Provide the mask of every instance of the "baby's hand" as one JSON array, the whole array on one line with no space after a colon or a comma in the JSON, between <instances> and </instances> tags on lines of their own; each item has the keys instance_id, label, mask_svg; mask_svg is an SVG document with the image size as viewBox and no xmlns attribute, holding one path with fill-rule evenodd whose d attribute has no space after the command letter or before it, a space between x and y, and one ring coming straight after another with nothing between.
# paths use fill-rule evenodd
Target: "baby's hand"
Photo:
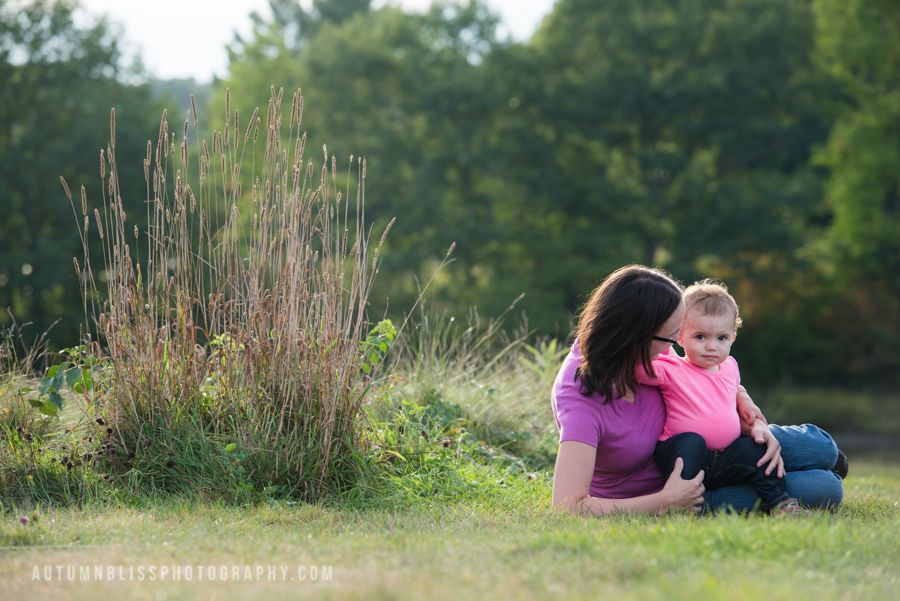
<instances>
[{"instance_id":1,"label":"baby's hand","mask_svg":"<svg viewBox=\"0 0 900 601\"><path fill-rule=\"evenodd\" d=\"M761 413L759 413L759 409L752 403L744 403L738 404L738 412L742 420L748 424L751 427L757 418L762 418Z\"/></svg>"},{"instance_id":2,"label":"baby's hand","mask_svg":"<svg viewBox=\"0 0 900 601\"><path fill-rule=\"evenodd\" d=\"M765 471L766 476L774 473L777 478L783 478L785 473L783 456L781 458L781 445L771 432L767 424L757 421L751 429L750 436L758 444L765 444L767 448L766 452L757 464L758 468L768 463Z\"/></svg>"}]
</instances>

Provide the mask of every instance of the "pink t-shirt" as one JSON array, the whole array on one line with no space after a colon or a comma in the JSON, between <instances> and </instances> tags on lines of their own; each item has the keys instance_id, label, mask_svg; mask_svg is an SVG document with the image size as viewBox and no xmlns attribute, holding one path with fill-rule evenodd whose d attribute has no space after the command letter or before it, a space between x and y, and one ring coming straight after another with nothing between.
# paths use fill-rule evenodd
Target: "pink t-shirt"
<instances>
[{"instance_id":1,"label":"pink t-shirt","mask_svg":"<svg viewBox=\"0 0 900 601\"><path fill-rule=\"evenodd\" d=\"M589 494L594 497L615 499L636 497L659 492L666 482L653 461L653 453L665 420L665 409L659 389L654 386L637 385L633 402L617 398L605 405L605 398L596 393L587 396L581 393L581 382L573 377L582 357L576 341L558 373L552 392L552 406L560 434L560 441L576 441L585 443L598 449Z\"/></svg>"},{"instance_id":2,"label":"pink t-shirt","mask_svg":"<svg viewBox=\"0 0 900 601\"><path fill-rule=\"evenodd\" d=\"M641 365L635 370L638 383L660 387L667 411L667 417L660 441L685 432L694 432L704 437L709 450L723 450L735 441L741 434L740 418L737 411L736 400L740 379L738 366L733 357L729 357L721 364L718 372L711 372L690 363L672 352L661 356L652 362L657 379L651 379Z\"/></svg>"}]
</instances>

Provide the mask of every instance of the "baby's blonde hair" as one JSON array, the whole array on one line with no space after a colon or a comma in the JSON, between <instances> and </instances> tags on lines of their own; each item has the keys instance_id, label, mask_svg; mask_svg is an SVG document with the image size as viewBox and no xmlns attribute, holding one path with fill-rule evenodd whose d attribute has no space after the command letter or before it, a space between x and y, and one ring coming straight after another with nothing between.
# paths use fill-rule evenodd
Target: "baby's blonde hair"
<instances>
[{"instance_id":1,"label":"baby's blonde hair","mask_svg":"<svg viewBox=\"0 0 900 601\"><path fill-rule=\"evenodd\" d=\"M703 315L719 316L733 313L735 322L734 327L735 333L742 326L742 320L737 303L729 293L725 284L712 279L706 279L695 283L684 290L683 297L687 311L697 310Z\"/></svg>"}]
</instances>

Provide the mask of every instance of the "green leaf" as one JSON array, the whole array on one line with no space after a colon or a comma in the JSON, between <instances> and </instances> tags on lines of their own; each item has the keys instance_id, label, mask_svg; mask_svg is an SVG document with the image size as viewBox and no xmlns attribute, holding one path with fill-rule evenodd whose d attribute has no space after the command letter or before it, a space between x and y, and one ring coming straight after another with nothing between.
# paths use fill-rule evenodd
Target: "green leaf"
<instances>
[{"instance_id":1,"label":"green leaf","mask_svg":"<svg viewBox=\"0 0 900 601\"><path fill-rule=\"evenodd\" d=\"M58 417L58 413L59 407L58 407L50 401L46 401L39 406L38 409L42 414L53 417Z\"/></svg>"},{"instance_id":2,"label":"green leaf","mask_svg":"<svg viewBox=\"0 0 900 601\"><path fill-rule=\"evenodd\" d=\"M64 388L66 372L61 370L57 370L51 381L52 383L52 388L58 393Z\"/></svg>"},{"instance_id":3,"label":"green leaf","mask_svg":"<svg viewBox=\"0 0 900 601\"><path fill-rule=\"evenodd\" d=\"M65 372L66 383L72 388L74 384L80 380L82 375L82 371L77 367L72 367Z\"/></svg>"},{"instance_id":4,"label":"green leaf","mask_svg":"<svg viewBox=\"0 0 900 601\"><path fill-rule=\"evenodd\" d=\"M61 410L64 402L63 398L57 391L51 390L48 395L49 397L49 402L58 409Z\"/></svg>"},{"instance_id":5,"label":"green leaf","mask_svg":"<svg viewBox=\"0 0 900 601\"><path fill-rule=\"evenodd\" d=\"M46 395L48 391L52 385L52 378L48 377L44 377L40 379L40 385L38 386L38 390L41 395Z\"/></svg>"},{"instance_id":6,"label":"green leaf","mask_svg":"<svg viewBox=\"0 0 900 601\"><path fill-rule=\"evenodd\" d=\"M41 400L35 399L29 399L29 402L31 406L37 408L42 406L42 405L46 402Z\"/></svg>"},{"instance_id":7,"label":"green leaf","mask_svg":"<svg viewBox=\"0 0 900 601\"><path fill-rule=\"evenodd\" d=\"M385 455L389 455L394 457L405 463L408 463L408 460L401 454L397 452L389 450L385 450Z\"/></svg>"},{"instance_id":8,"label":"green leaf","mask_svg":"<svg viewBox=\"0 0 900 601\"><path fill-rule=\"evenodd\" d=\"M228 453L233 453L236 449L237 448L235 443L229 443L225 448L225 452Z\"/></svg>"},{"instance_id":9,"label":"green leaf","mask_svg":"<svg viewBox=\"0 0 900 601\"><path fill-rule=\"evenodd\" d=\"M58 371L60 366L58 365L54 365L49 369L47 373L47 377L52 378L56 375Z\"/></svg>"}]
</instances>

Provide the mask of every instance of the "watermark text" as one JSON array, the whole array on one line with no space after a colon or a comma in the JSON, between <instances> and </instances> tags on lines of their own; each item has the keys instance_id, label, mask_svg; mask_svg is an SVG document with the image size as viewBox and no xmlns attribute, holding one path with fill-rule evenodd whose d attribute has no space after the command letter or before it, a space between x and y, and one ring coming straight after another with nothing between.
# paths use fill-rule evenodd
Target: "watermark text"
<instances>
[{"instance_id":1,"label":"watermark text","mask_svg":"<svg viewBox=\"0 0 900 601\"><path fill-rule=\"evenodd\" d=\"M176 564L148 565L33 565L32 581L333 581L333 566L329 565L180 565Z\"/></svg>"}]
</instances>

